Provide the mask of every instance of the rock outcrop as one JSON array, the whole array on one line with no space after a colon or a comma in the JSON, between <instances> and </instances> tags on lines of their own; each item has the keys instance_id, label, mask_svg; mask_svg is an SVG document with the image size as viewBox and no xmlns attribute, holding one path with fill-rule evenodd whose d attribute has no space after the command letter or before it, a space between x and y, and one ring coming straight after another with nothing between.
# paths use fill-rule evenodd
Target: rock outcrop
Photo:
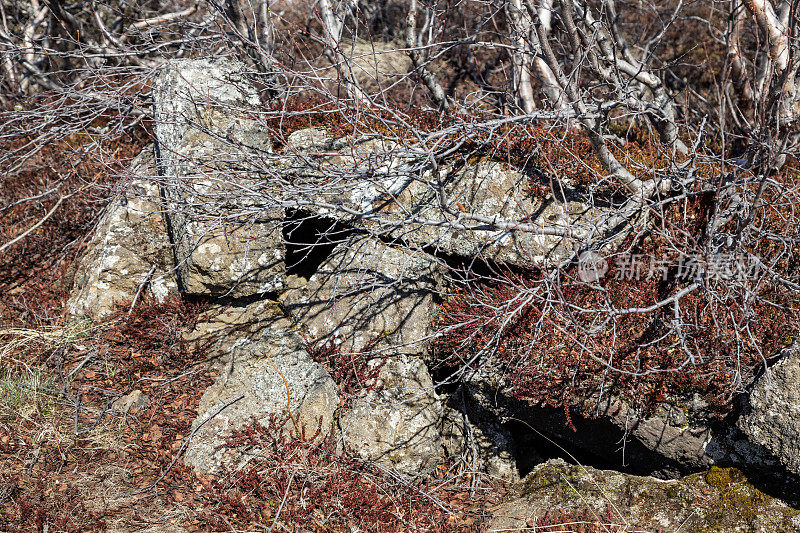
<instances>
[{"instance_id":1,"label":"rock outcrop","mask_svg":"<svg viewBox=\"0 0 800 533\"><path fill-rule=\"evenodd\" d=\"M507 502L495 512L488 531L514 531L559 526L569 529L580 524L593 531L650 531L791 532L800 530L800 513L779 500L763 493L748 483L740 472L734 469L713 468L706 473L668 481L568 464L557 458L537 466L520 484L518 497Z\"/></svg>"},{"instance_id":2,"label":"rock outcrop","mask_svg":"<svg viewBox=\"0 0 800 533\"><path fill-rule=\"evenodd\" d=\"M184 457L184 462L192 466L199 472L210 473L218 471L223 464L234 469L258 454L258 450L232 450L224 448L225 438L235 430L240 430L255 421L268 428L274 420L288 430L308 437L316 434L319 428L321 438L329 434L339 402L337 387L328 372L319 364L312 360L298 336L284 329L264 329L257 338L249 339L233 349L221 365L222 372L213 385L206 390L200 401L198 413Z\"/></svg>"},{"instance_id":3,"label":"rock outcrop","mask_svg":"<svg viewBox=\"0 0 800 533\"><path fill-rule=\"evenodd\" d=\"M393 198L384 200L379 211L387 220L381 224L385 226L394 223L393 236L414 245L427 247L438 252L468 258L480 257L489 260L524 266L539 265L559 262L569 257L578 244L562 236L518 229L519 225L546 226L555 231L581 227L587 228L597 221L601 213L575 198L554 199L551 194L543 198L532 193L531 177L499 161L485 159L463 167L451 166L441 168L437 174L429 170Z\"/></svg>"},{"instance_id":4,"label":"rock outcrop","mask_svg":"<svg viewBox=\"0 0 800 533\"><path fill-rule=\"evenodd\" d=\"M67 305L68 312L74 316L84 315L96 320L102 319L113 313L120 304L131 304L138 293L151 296L161 303L177 289L171 246L160 206L160 196L157 185L149 178L155 175L155 163L152 146L148 146L132 161L129 172L131 176L124 187L124 191L111 200L100 219L88 246L87 252L81 259L76 272L74 283Z\"/></svg>"},{"instance_id":5,"label":"rock outcrop","mask_svg":"<svg viewBox=\"0 0 800 533\"><path fill-rule=\"evenodd\" d=\"M747 408L737 424L739 429L755 444L762 446L774 455L786 469L795 474L800 475L800 354L797 349L791 349L781 360L776 363L758 380L749 396Z\"/></svg>"},{"instance_id":6,"label":"rock outcrop","mask_svg":"<svg viewBox=\"0 0 800 533\"><path fill-rule=\"evenodd\" d=\"M226 449L225 438L255 422L309 437L316 435L383 468L408 477L426 476L449 459L461 468L510 481L533 468L518 499L497 511L495 527L521 527L556 510L604 515L609 507L625 510L608 519L647 528L712 528L733 523L729 511L710 512L709 490L725 502L740 502L746 496L760 499L746 519L778 530L799 524L786 506L755 491L734 475L723 488L697 475L670 482L544 461L535 444L538 438L632 472L677 477L725 463L800 473L800 359L794 352L783 358L756 384L738 427L712 422L700 397L661 405L654 415L643 416L620 398L598 399L595 418L569 416L564 409L530 404L505 393L503 374L484 358L475 370L435 383L427 366L441 298L451 295L458 265L476 258L487 271L510 265L528 267L563 261L574 253L577 241L559 230L589 230L605 216L601 208L590 209L575 190L533 194L534 177L491 158L444 163L435 171L425 157L402 149L401 141L354 135L336 138L319 128L296 131L282 140L276 155L266 128L250 110L261 105L242 65L218 59L174 61L165 66L153 84L157 158L144 151L132 167L136 177L107 208L81 262L68 306L71 314L103 318L141 292L161 300L174 291L218 299L183 340L207 355L219 378L204 392L183 460L202 473L218 472L223 465L235 468L260 453L258 449ZM372 372L355 387L340 376L337 358L323 359L316 350L330 350L348 363L366 364ZM262 195L264 178L277 175L291 185L292 194ZM130 414L138 399L122 397L113 408Z\"/></svg>"},{"instance_id":7,"label":"rock outcrop","mask_svg":"<svg viewBox=\"0 0 800 533\"><path fill-rule=\"evenodd\" d=\"M444 456L444 445L441 433L442 405L434 391L433 382L423 361L418 358L400 356L384 360L375 382L366 384L365 393L354 400L351 407L343 412L340 418L340 425L344 444L363 458L376 462L384 467L410 476L431 473Z\"/></svg>"},{"instance_id":8,"label":"rock outcrop","mask_svg":"<svg viewBox=\"0 0 800 533\"><path fill-rule=\"evenodd\" d=\"M167 217L171 228L181 289L188 294L240 297L275 291L283 286L285 271L285 252L281 233L283 210L272 208L260 209L246 203L238 192L254 179L247 171L247 161L269 153L272 147L268 133L255 117L247 116L244 110L258 107L259 101L255 88L248 80L242 65L222 60L182 60L167 64L155 81L153 91L158 161L166 180L164 189L168 204Z\"/></svg>"},{"instance_id":9,"label":"rock outcrop","mask_svg":"<svg viewBox=\"0 0 800 533\"><path fill-rule=\"evenodd\" d=\"M556 263L570 257L579 244L566 230L589 230L602 221L604 213L587 205L574 190L562 190L558 197L537 195L532 190L537 178L521 172L500 161L485 159L463 165L447 165L435 171L428 169L415 177L402 170L404 166L425 167L386 141L379 139L333 139L318 128L296 131L288 138L289 152L304 152L318 167L319 174L336 166L343 177L312 196L310 209L318 215L336 218L356 227L364 228L409 244L452 256L476 258L522 266L532 266ZM546 228L536 232L532 228Z\"/></svg>"},{"instance_id":10,"label":"rock outcrop","mask_svg":"<svg viewBox=\"0 0 800 533\"><path fill-rule=\"evenodd\" d=\"M439 267L436 260L424 253L390 247L375 238L357 238L338 245L303 287L286 291L280 298L281 305L313 343L335 345L340 351L355 353L370 349L409 354L421 353L429 337L436 310L434 298L440 278Z\"/></svg>"}]
</instances>

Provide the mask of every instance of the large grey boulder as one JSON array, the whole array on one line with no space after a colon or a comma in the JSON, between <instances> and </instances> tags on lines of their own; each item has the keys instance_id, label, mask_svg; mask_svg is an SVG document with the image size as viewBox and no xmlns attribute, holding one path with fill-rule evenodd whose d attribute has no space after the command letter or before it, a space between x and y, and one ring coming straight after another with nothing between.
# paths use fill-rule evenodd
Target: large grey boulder
<instances>
[{"instance_id":1,"label":"large grey boulder","mask_svg":"<svg viewBox=\"0 0 800 533\"><path fill-rule=\"evenodd\" d=\"M341 413L340 424L343 441L347 449L386 468L410 476L430 473L444 456L444 445L441 432L442 405L434 391L432 380L421 358L400 355L383 361L375 382L366 383L365 393L352 401L352 406Z\"/></svg>"},{"instance_id":2,"label":"large grey boulder","mask_svg":"<svg viewBox=\"0 0 800 533\"><path fill-rule=\"evenodd\" d=\"M372 347L395 353L416 354L422 352L431 333L436 311L435 295L440 278L438 263L425 253L391 247L373 238L357 238L338 245L303 287L286 291L280 298L280 303L312 342L334 345L341 351L351 353L363 352Z\"/></svg>"},{"instance_id":3,"label":"large grey boulder","mask_svg":"<svg viewBox=\"0 0 800 533\"><path fill-rule=\"evenodd\" d=\"M325 180L325 186L306 200L310 211L402 240L414 246L427 247L442 253L469 258L477 257L524 266L556 263L570 256L580 243L578 237L564 237L558 234L567 230L586 232L602 222L605 214L602 209L590 208L573 189L561 188L557 196L536 192L531 176L499 161L486 158L464 164L450 163L442 165L437 172L426 168L428 160L390 141L373 138L333 138L318 127L295 132L289 136L287 154L302 154L307 180ZM546 226L546 231L533 231Z\"/></svg>"},{"instance_id":4,"label":"large grey boulder","mask_svg":"<svg viewBox=\"0 0 800 533\"><path fill-rule=\"evenodd\" d=\"M487 531L554 530L575 530L579 525L590 531L633 531L650 532L673 531L766 532L794 532L800 530L800 512L789 507L782 501L764 494L750 484L738 470L714 468L707 472L668 481L569 464L560 459L553 459L536 467L518 486L518 497L510 499L494 512Z\"/></svg>"},{"instance_id":5,"label":"large grey boulder","mask_svg":"<svg viewBox=\"0 0 800 533\"><path fill-rule=\"evenodd\" d=\"M532 266L557 263L569 257L582 242L580 236L605 223L608 212L600 208L591 208L577 191L568 187L560 187L557 193L540 191L539 179L498 160L487 158L442 164L434 173L425 157L391 140L364 136L335 138L320 127L295 131L287 137L284 165L301 182L314 192L302 198L305 210L397 239L418 247L428 247L441 253L468 258L476 257L523 266ZM325 187L310 187L315 182L324 182Z\"/></svg>"},{"instance_id":6,"label":"large grey boulder","mask_svg":"<svg viewBox=\"0 0 800 533\"><path fill-rule=\"evenodd\" d=\"M191 440L187 446L183 461L199 472L210 473L218 471L222 465L232 468L240 467L260 452L256 449L244 450L240 449L232 450L222 447L225 437L255 421L267 427L273 415L286 431L302 432L308 438L316 434L319 427L322 437L330 433L339 399L336 385L327 371L312 359L305 349L302 339L290 332L271 328L262 331L259 336L235 347L221 364L222 372L213 385L204 392L198 407L198 416L193 425Z\"/></svg>"},{"instance_id":7,"label":"large grey boulder","mask_svg":"<svg viewBox=\"0 0 800 533\"><path fill-rule=\"evenodd\" d=\"M88 246L87 252L80 260L67 306L68 313L74 316L83 315L96 319L101 319L113 313L119 305L131 303L141 289L141 296L149 295L161 303L172 293L176 293L177 285L173 265L173 256L160 203L158 187L147 178L156 172L152 146L148 146L131 162L130 177L125 184L124 191L111 200L100 219Z\"/></svg>"},{"instance_id":8,"label":"large grey boulder","mask_svg":"<svg viewBox=\"0 0 800 533\"><path fill-rule=\"evenodd\" d=\"M775 364L758 380L749 396L747 408L737 423L738 428L746 435L751 442L767 449L789 471L795 474L800 474L800 353L795 349L791 349L786 356Z\"/></svg>"},{"instance_id":9,"label":"large grey boulder","mask_svg":"<svg viewBox=\"0 0 800 533\"><path fill-rule=\"evenodd\" d=\"M252 112L259 107L258 95L241 64L221 59L171 61L164 66L154 82L153 96L158 157L165 179L164 191L168 201L168 216L176 249L176 258L182 289L188 293L240 297L279 290L283 285L285 252L281 236L283 210L267 204L260 204L243 192L259 181L253 170L271 150L272 145L267 131Z\"/></svg>"}]
</instances>

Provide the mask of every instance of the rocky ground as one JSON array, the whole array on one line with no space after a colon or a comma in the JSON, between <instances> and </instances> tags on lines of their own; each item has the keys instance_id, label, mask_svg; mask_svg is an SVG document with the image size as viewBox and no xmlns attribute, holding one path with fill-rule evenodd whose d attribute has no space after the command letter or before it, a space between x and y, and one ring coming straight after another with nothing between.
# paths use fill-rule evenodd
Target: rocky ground
<instances>
[{"instance_id":1,"label":"rocky ground","mask_svg":"<svg viewBox=\"0 0 800 533\"><path fill-rule=\"evenodd\" d=\"M487 232L466 232L439 224L446 213L420 184L387 182L317 188L303 214L270 208L255 218L223 216L202 195L228 195L227 187L250 187L248 174L223 185L186 166L185 158L226 170L218 155L220 137L249 150L282 153L287 176L313 181L327 165L351 165L378 149L381 141L336 138L321 128L298 128L278 147L250 118L223 112L219 104L254 104L255 90L240 78L235 65L215 60L171 63L156 83L154 145L144 134L120 186L101 210L89 203L84 216L100 213L89 239L74 250L74 261L50 257L50 278L27 279L4 292L8 314L19 298L51 298L50 313L63 304L63 319L45 330L32 319L0 332L5 343L0 359L9 369L0 385L0 523L9 531L417 531L800 531L797 501L798 356L789 344L769 375L758 380L735 418L715 419L700 395L680 403L664 400L652 411L642 412L623 397L609 397L592 416L518 399L489 364L453 383L440 383L431 344L445 297L454 293L453 257L475 257L515 266L553 261L567 253L569 239L516 233L503 240ZM449 170L451 208L479 217L528 220L531 215L580 226L601 215L578 199L557 203L530 194L525 176L507 164L477 160L474 165ZM371 217L338 216L367 206L383 215L381 226ZM188 116L209 117L210 131L183 120ZM412 213L430 224L391 225ZM55 224L38 238L52 240L61 229ZM215 96L218 107L202 102L196 93ZM74 229L74 238L87 234L88 224ZM296 161L316 161L313 172ZM335 242L319 239L338 231Z\"/></svg>"}]
</instances>

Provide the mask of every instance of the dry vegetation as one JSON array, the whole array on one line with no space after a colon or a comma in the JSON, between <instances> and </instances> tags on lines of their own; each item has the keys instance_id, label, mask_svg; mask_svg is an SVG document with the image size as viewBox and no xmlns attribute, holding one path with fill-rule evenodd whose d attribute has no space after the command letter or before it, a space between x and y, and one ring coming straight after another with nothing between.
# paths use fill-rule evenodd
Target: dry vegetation
<instances>
[{"instance_id":1,"label":"dry vegetation","mask_svg":"<svg viewBox=\"0 0 800 533\"><path fill-rule=\"evenodd\" d=\"M214 531L267 528L278 521L289 531L430 531L481 531L489 508L505 494L504 486L480 482L440 464L436 478L422 483L405 481L351 456L335 452L335 443L308 435L287 434L255 424L229 437L229 446L258 446L264 457L240 472L226 472L219 477L199 477L177 460L191 431L200 397L215 376L207 369L202 347L186 345L181 339L207 305L204 301L171 300L163 305L141 299L129 317L127 306L101 324L64 321L63 309L77 258L97 217L127 162L147 141L146 133L94 147L88 153L74 149L82 140L70 138L41 150L38 157L29 159L17 180L3 182L3 192L11 207L2 212L6 235L15 235L51 208L52 202L12 204L17 200L40 194L60 182L62 194L70 195L53 215L25 240L14 246L3 265L3 322L9 325L0 332L0 519L1 531L125 531L157 526L165 530ZM316 358L327 365L344 391L355 393L376 370L357 357L345 365L333 350L313 349ZM111 404L136 389L149 399L144 410L125 412ZM116 166L106 166L110 154Z\"/></svg>"},{"instance_id":2,"label":"dry vegetation","mask_svg":"<svg viewBox=\"0 0 800 533\"><path fill-rule=\"evenodd\" d=\"M623 255L620 261L610 257L607 274L595 285L580 281L576 265L562 272L530 271L508 271L490 278L477 277L441 307L440 327L451 332L434 343L439 364L454 369L469 363L474 366L476 355L485 354L484 361L497 367L512 396L536 404L563 406L590 417L601 411L602 401L618 396L648 412L665 399L680 404L691 400L696 393L709 403L719 418L731 413L739 394L793 339L800 325L800 312L793 290L779 284L757 284L755 304L741 301L726 279L711 280L704 289L687 294L681 301L681 309L687 318L681 339L669 326L675 309L671 306L613 317L610 325L596 330L605 309L645 309L690 285L686 270L682 272L676 251L700 253L702 237L711 213L708 195L699 195L690 201L670 205L656 214L652 229L630 237L618 247L619 252L649 259L638 267L639 280ZM754 217L762 229L775 235L786 232L786 216L793 208L791 202L772 196ZM764 240L763 247L752 251L787 277L798 273L797 252L788 253L779 243ZM555 283L562 297L553 304L541 297L520 305L521 294L541 290ZM779 179L796 183L797 171L791 162ZM678 241L664 238L664 228L683 228ZM669 259L650 276L651 257ZM689 361L680 346L687 345L696 358ZM743 335L750 335L747 343L742 342Z\"/></svg>"},{"instance_id":3,"label":"dry vegetation","mask_svg":"<svg viewBox=\"0 0 800 533\"><path fill-rule=\"evenodd\" d=\"M352 531L354 527L369 531L481 531L489 508L505 494L502 485L475 482L468 473L460 474L441 464L436 477L423 483L403 480L336 449L334 441L279 431L279 423L266 427L255 424L229 436L229 447L258 447L261 458L244 469L214 477L199 476L177 461L195 418L199 398L214 376L207 370L201 350L188 351L180 338L200 312L203 304L174 301L163 305L141 302L129 318L124 311L104 325L92 326L71 338L32 345L16 352L28 368L9 369L0 383L3 392L0 413L0 518L7 531L53 531L135 530L155 525L168 530L215 531L263 529L278 521L288 531ZM127 413L111 407L112 400L138 389L150 400L144 409Z\"/></svg>"},{"instance_id":4,"label":"dry vegetation","mask_svg":"<svg viewBox=\"0 0 800 533\"><path fill-rule=\"evenodd\" d=\"M350 456L335 453L333 443L256 424L230 436L228 446L259 447L264 458L239 472L228 472L218 478L198 477L176 460L191 429L200 395L215 377L205 368L202 350L189 351L180 339L206 304L200 301L140 302L129 317L126 306L105 324L79 323L69 329L61 316L74 262L115 180L148 137L144 131L95 148L74 164L69 157L80 138L45 147L15 181L4 182L4 193L12 202L45 191L62 180L63 195L74 192L43 226L13 249L14 260L3 264L3 310L18 329L4 335L4 342L20 341L1 359L4 369L2 411L0 418L0 517L10 530L78 531L144 527L154 524L200 531L267 527L278 519L289 530L452 531L481 529L492 506L502 498L507 487L479 482L442 464L437 479L409 484ZM683 366L683 352L647 342L661 336L665 313L627 315L614 330L592 338L598 353L614 353L612 373L604 362L586 357L564 316L574 319L566 304L593 310L610 298L616 308L646 306L681 286L674 270L662 282L617 280L614 264L598 288L572 281L575 267L560 274L564 305L545 317L536 304L515 309L515 319L497 342L498 326L523 288L530 289L549 280L545 271L505 270L489 279L477 275L461 292L442 304L441 324L451 332L436 342L437 361L453 369L490 345L515 397L593 416L600 397L612 394L639 399L648 408L667 398L685 400L698 391L724 416L738 387L764 364L756 350L730 358L738 315L730 313L730 324L709 321L708 305L727 308L731 302L697 293L686 298L685 309L697 318L695 329L686 332L700 358L697 365ZM573 129L506 128L489 143L467 145L461 158L491 157L531 171L531 188L537 195L551 193L544 176L559 174L586 188L599 165L585 137ZM784 313L756 308L750 325L763 353L772 353L787 342L786 332L798 328L798 316L786 294L764 292L773 304L789 304ZM353 133L341 110L322 113L320 104L301 103L289 108L284 121L273 126L276 139L304 127L323 127L336 136ZM313 356L327 367L348 396L359 390L377 370L358 357L346 359L330 347L310 347ZM662 210L658 226L684 225L686 250L706 224L709 211L702 197ZM9 236L37 220L53 203L20 203L2 212ZM585 514L553 513L535 523L546 532L567 524L586 531L602 531L605 526ZM654 230L630 239L619 248L636 253L661 255L667 245ZM111 409L111 401L137 389L151 400L145 409L134 414ZM656 172L658 154L643 140L626 153L641 165ZM418 127L439 127L453 120L446 115L411 111L409 117ZM596 317L588 312L577 319L589 328ZM781 179L796 180L794 166L789 166ZM370 127L379 131L387 125L376 120ZM109 153L118 166L107 167ZM682 224L688 212L693 226Z\"/></svg>"},{"instance_id":5,"label":"dry vegetation","mask_svg":"<svg viewBox=\"0 0 800 533\"><path fill-rule=\"evenodd\" d=\"M216 478L197 477L177 460L188 437L200 396L212 379L201 349L181 342L207 301L173 300L161 305L146 300L100 324L66 321L64 305L76 264L93 226L132 157L151 139L146 99L153 68L166 57L230 56L247 62L259 79L266 123L280 152L289 133L305 127L322 127L335 137L364 133L395 140L422 139L414 148L465 166L486 157L525 170L536 197L556 196L563 184L603 206L621 207L633 196L593 145L592 131L623 167L644 184L670 180L669 189L641 200L650 225L613 246L611 253L661 257L692 253L705 258L728 248L757 257L767 267L764 276L736 284L710 280L670 304L639 313L689 287L672 265L662 279L619 279L616 263L597 285L579 281L575 261L547 271L486 264L466 273L458 291L442 302L439 326L446 332L434 345L434 363L455 373L477 363L497 367L497 379L515 398L593 417L604 398L621 397L647 410L664 400L682 402L700 394L720 418L730 414L739 395L800 329L797 293L800 233L795 210L798 200L797 123L774 122L779 72L762 80L763 94L746 102L732 63L730 43L735 38L753 76L765 57L764 30L749 19L738 31L721 3L616 1L617 16L606 2L582 2L596 9L616 51L641 53L641 72L653 73L674 109L677 140L692 148L684 155L662 142L663 116L652 91L596 59L602 55L591 35L570 33L566 2L555 2L551 58L573 76L562 89L575 89L575 109L549 104L537 76L531 80L538 111L525 115L511 64L522 47L533 58L535 31L513 45L506 2L438 2L421 6L431 22L425 40L414 43L447 92L443 102L423 87L425 68L395 76L375 76L362 84L373 100L365 105L343 65L331 66L339 45L403 43L408 5L391 1L349 10L338 42L332 43L316 3L276 12L269 23L250 6L237 21L231 2L194 10L192 1L134 2L104 7L109 22L103 32L93 22L103 18L83 3L41 12L0 0L12 27L2 45L21 61L3 65L0 149L0 385L0 530L33 531L127 530L156 525L164 529L215 530L268 529L277 522L294 531L425 531L479 530L506 489L444 463L435 479L409 484L333 448L333 443L254 424L229 437L229 446L259 447L264 457L246 469ZM363 359L344 356L329 347L309 346L316 360L326 366L348 396L359 390L377 370ZM547 515L533 526L549 532L568 523L585 532L606 530L579 513ZM136 413L111 409L113 400L138 389L151 401ZM742 210L715 228L712 222L733 201L722 185L734 183ZM170 21L143 24L166 12L183 13ZM779 172L772 164L789 153ZM33 42L22 26L31 21ZM790 55L797 55L795 28ZM641 46L658 36L646 53Z\"/></svg>"}]
</instances>

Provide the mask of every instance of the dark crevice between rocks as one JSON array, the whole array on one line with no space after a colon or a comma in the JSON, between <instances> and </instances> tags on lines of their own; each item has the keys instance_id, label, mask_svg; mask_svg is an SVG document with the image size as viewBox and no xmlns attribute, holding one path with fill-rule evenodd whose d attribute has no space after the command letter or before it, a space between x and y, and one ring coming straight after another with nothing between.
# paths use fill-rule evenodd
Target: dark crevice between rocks
<instances>
[{"instance_id":1,"label":"dark crevice between rocks","mask_svg":"<svg viewBox=\"0 0 800 533\"><path fill-rule=\"evenodd\" d=\"M614 470L635 475L649 475L664 479L672 479L702 470L690 468L649 449L609 421L572 415L568 420L564 410L548 406L534 405L497 394L477 393L468 389L466 396L466 408L470 419L494 419L502 422L503 427L509 431L514 442L514 456L520 476L526 476L537 465L549 459L560 458L572 464L580 464L600 469Z\"/></svg>"},{"instance_id":2,"label":"dark crevice between rocks","mask_svg":"<svg viewBox=\"0 0 800 533\"><path fill-rule=\"evenodd\" d=\"M180 262L177 252L176 243L177 242L176 231L173 226L171 217L167 215L167 207L169 204L166 189L163 183L158 184L159 197L163 210L162 214L169 241L171 245L170 248L172 252L173 264L177 266ZM155 163L156 176L162 179L166 177L166 172L162 160L160 144L157 138L154 138L153 147L153 152ZM186 294L185 285L179 270L176 266L175 271L175 276L178 289L181 294Z\"/></svg>"},{"instance_id":3,"label":"dark crevice between rocks","mask_svg":"<svg viewBox=\"0 0 800 533\"><path fill-rule=\"evenodd\" d=\"M571 418L576 431L569 426L565 418L551 408L536 408L543 411L532 415L531 420L507 419L504 425L514 437L517 466L521 476L528 475L539 463L555 458L560 458L571 464L579 464L605 470L613 470L629 474L669 479L674 479L693 472L647 448L630 436L626 437L624 432L608 421ZM535 419L545 419L545 423L536 423Z\"/></svg>"},{"instance_id":4,"label":"dark crevice between rocks","mask_svg":"<svg viewBox=\"0 0 800 533\"><path fill-rule=\"evenodd\" d=\"M502 268L508 270L505 266L502 266L493 261L479 257L466 257L448 253L440 250L433 246L422 247L422 251L436 258L446 265L456 280L473 281L480 279L497 279L498 274Z\"/></svg>"},{"instance_id":5,"label":"dark crevice between rocks","mask_svg":"<svg viewBox=\"0 0 800 533\"><path fill-rule=\"evenodd\" d=\"M501 272L514 272L520 274L527 271L525 268L506 264L479 257L466 257L448 253L438 249L434 245L421 247L410 244L400 237L396 237L385 231L370 232L331 218L323 217L301 210L287 211L283 227L283 236L286 248L287 275L295 275L308 279L331 254L336 246L357 236L371 237L390 247L412 250L418 250L433 257L446 266L456 280L471 281L478 279L496 279Z\"/></svg>"},{"instance_id":6,"label":"dark crevice between rocks","mask_svg":"<svg viewBox=\"0 0 800 533\"><path fill-rule=\"evenodd\" d=\"M531 404L488 391L479 393L463 385L453 384L439 387L440 394L449 394L448 404L460 411L466 410L467 417L477 425L486 420L500 421L513 439L513 453L519 474L524 477L538 465L550 459L560 458L571 464L578 464L603 470L611 470L633 475L648 476L664 479L676 479L695 473L707 471L709 467L687 465L666 457L646 446L608 420L587 418L573 414L567 419L564 409ZM764 448L749 441L729 420L715 423L709 451L718 467L732 467L740 471L751 485L765 494L782 500L796 508L800 505L800 477L789 472ZM721 451L718 456L710 449L715 446ZM439 369L433 377L443 378ZM764 459L771 460L771 464L765 464Z\"/></svg>"},{"instance_id":7,"label":"dark crevice between rocks","mask_svg":"<svg viewBox=\"0 0 800 533\"><path fill-rule=\"evenodd\" d=\"M271 292L260 293L244 296L237 297L221 296L216 297L212 296L192 295L188 295L184 294L184 298L199 301L205 301L216 306L222 306L239 307L243 308L254 303L266 300L276 301L279 296L279 292Z\"/></svg>"},{"instance_id":8,"label":"dark crevice between rocks","mask_svg":"<svg viewBox=\"0 0 800 533\"><path fill-rule=\"evenodd\" d=\"M336 246L349 238L354 234L354 230L333 219L323 218L301 210L290 210L286 212L282 230L286 251L285 259L287 275L296 275L307 279L311 277L331 254Z\"/></svg>"}]
</instances>

